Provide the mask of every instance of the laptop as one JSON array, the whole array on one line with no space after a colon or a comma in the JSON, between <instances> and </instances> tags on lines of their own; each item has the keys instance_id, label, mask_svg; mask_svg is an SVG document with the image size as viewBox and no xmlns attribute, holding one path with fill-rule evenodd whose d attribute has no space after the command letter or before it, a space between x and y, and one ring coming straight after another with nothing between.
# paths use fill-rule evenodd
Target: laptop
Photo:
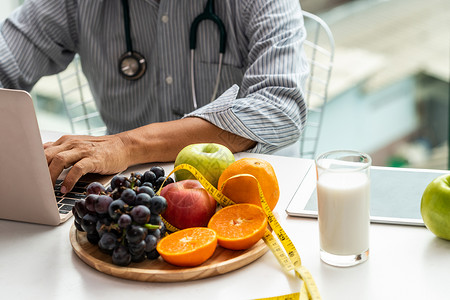
<instances>
[{"instance_id":1,"label":"laptop","mask_svg":"<svg viewBox=\"0 0 450 300\"><path fill-rule=\"evenodd\" d=\"M449 171L424 169L383 167L372 166L370 170L371 182L370 219L372 223L377 223L420 226L425 226L420 211L420 207L422 195L425 189L430 182L437 177L443 174L448 174ZM317 194L315 187L316 170L312 167L286 208L286 212L289 216L300 217L317 218L318 211Z\"/></svg>"},{"instance_id":2,"label":"laptop","mask_svg":"<svg viewBox=\"0 0 450 300\"><path fill-rule=\"evenodd\" d=\"M2 191L0 197L0 219L4 219L48 225L58 225L68 220L72 215L72 207L77 199L83 199L85 188L92 180L81 180L71 192L64 195L59 192L61 180L59 179L55 187L52 183L43 147L40 133L31 96L26 91L4 89L0 88L0 182L2 186Z\"/></svg>"}]
</instances>

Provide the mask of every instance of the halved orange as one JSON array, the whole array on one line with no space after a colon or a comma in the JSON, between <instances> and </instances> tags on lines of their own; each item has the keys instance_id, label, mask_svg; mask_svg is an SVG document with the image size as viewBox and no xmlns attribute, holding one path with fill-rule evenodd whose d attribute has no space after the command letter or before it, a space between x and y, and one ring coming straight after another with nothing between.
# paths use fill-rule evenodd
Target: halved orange
<instances>
[{"instance_id":1,"label":"halved orange","mask_svg":"<svg viewBox=\"0 0 450 300\"><path fill-rule=\"evenodd\" d=\"M267 227L267 218L261 207L253 204L234 204L221 209L213 215L208 224L208 228L213 229L217 234L218 243L221 247L233 250L244 250L250 248L260 240L263 236Z\"/></svg>"},{"instance_id":2,"label":"halved orange","mask_svg":"<svg viewBox=\"0 0 450 300\"><path fill-rule=\"evenodd\" d=\"M235 203L249 203L261 206L261 202L259 194L258 183L260 185L265 198L271 210L274 209L279 199L280 191L276 174L271 164L263 159L246 157L238 160L228 166L221 175L218 182L218 188L221 192Z\"/></svg>"},{"instance_id":3,"label":"halved orange","mask_svg":"<svg viewBox=\"0 0 450 300\"><path fill-rule=\"evenodd\" d=\"M200 265L212 256L217 246L217 236L214 230L204 227L193 227L178 231L167 236L160 240L156 248L158 252L165 261L176 266L187 267L192 267Z\"/></svg>"}]
</instances>

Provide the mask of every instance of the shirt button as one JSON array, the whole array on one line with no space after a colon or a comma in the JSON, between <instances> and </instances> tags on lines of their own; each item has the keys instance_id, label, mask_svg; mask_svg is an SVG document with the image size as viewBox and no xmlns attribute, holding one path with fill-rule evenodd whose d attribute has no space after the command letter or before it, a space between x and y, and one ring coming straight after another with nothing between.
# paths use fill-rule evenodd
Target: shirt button
<instances>
[{"instance_id":1,"label":"shirt button","mask_svg":"<svg viewBox=\"0 0 450 300\"><path fill-rule=\"evenodd\" d=\"M171 85L173 82L173 78L171 76L167 76L165 80L168 85Z\"/></svg>"},{"instance_id":2,"label":"shirt button","mask_svg":"<svg viewBox=\"0 0 450 300\"><path fill-rule=\"evenodd\" d=\"M161 17L161 21L164 23L166 23L170 20L169 19L168 15L164 15Z\"/></svg>"}]
</instances>

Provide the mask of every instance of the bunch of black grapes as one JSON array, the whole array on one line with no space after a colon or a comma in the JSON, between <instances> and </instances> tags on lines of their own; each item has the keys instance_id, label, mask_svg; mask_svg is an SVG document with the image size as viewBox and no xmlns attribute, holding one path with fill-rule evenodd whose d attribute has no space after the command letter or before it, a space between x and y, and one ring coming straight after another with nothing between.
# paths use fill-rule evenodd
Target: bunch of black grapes
<instances>
[{"instance_id":1,"label":"bunch of black grapes","mask_svg":"<svg viewBox=\"0 0 450 300\"><path fill-rule=\"evenodd\" d=\"M128 177L121 175L114 176L107 188L97 181L88 185L86 189L86 198L76 202L73 211L75 218L74 224L79 231L86 232L88 241L99 246L100 250L111 255L113 264L126 266L133 262L140 262L146 259L155 259L159 257L156 247L158 242L165 234L165 226L161 219L160 214L164 212L167 206L166 198L155 194L164 182L164 186L174 181L171 177L166 178L163 167L153 167L143 174L139 173L133 173Z\"/></svg>"}]
</instances>

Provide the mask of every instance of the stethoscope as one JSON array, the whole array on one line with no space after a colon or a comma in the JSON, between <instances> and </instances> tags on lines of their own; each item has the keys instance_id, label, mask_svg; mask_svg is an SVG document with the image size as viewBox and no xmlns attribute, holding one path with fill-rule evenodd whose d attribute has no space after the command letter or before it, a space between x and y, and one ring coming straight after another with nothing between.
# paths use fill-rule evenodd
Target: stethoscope
<instances>
[{"instance_id":1,"label":"stethoscope","mask_svg":"<svg viewBox=\"0 0 450 300\"><path fill-rule=\"evenodd\" d=\"M141 78L144 74L147 68L146 60L143 55L133 50L130 31L130 17L128 0L122 0L121 3L122 3L124 23L126 42L126 47L127 51L119 58L119 73L125 78L129 80L137 80Z\"/></svg>"},{"instance_id":2,"label":"stethoscope","mask_svg":"<svg viewBox=\"0 0 450 300\"><path fill-rule=\"evenodd\" d=\"M222 21L214 12L214 0L208 0L204 10L200 15L195 18L191 25L189 38L190 48L190 70L191 82L192 98L194 109L197 109L197 103L195 87L194 64L194 60L197 36L198 25L205 20L211 20L218 26L220 37L218 71L216 76L216 80L211 100L212 102L215 98L217 93L221 75L221 72L226 45L226 32L225 27ZM143 55L133 50L132 45L130 29L130 18L128 0L122 0L123 13L126 42L127 51L119 58L119 73L125 78L131 80L138 80L143 76L147 68L146 60Z\"/></svg>"}]
</instances>

